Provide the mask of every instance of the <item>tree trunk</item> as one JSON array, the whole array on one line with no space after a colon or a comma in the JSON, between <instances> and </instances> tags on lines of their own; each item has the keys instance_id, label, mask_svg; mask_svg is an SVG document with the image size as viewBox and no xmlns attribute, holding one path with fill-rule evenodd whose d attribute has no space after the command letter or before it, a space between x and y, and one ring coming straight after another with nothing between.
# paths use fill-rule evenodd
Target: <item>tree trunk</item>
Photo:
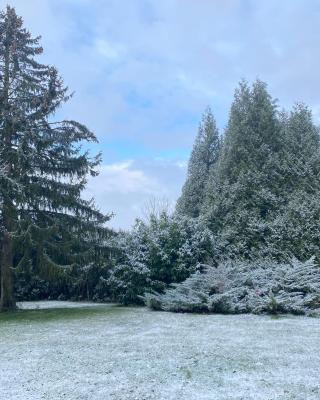
<instances>
[{"instance_id":1,"label":"tree trunk","mask_svg":"<svg viewBox=\"0 0 320 400\"><path fill-rule=\"evenodd\" d=\"M4 230L1 252L1 288L0 311L6 311L16 309L16 303L14 298L13 279L13 245L12 241L13 221L13 205L8 194L8 197L3 200L2 208L3 232ZM10 115L9 93L10 83L10 40L6 37L5 44L4 64L3 85L3 90L2 97L4 114L3 115L4 134L3 138L7 155L11 153L12 142L12 127ZM7 175L10 176L12 168L12 161L9 159L6 165Z\"/></svg>"},{"instance_id":2,"label":"tree trunk","mask_svg":"<svg viewBox=\"0 0 320 400\"><path fill-rule=\"evenodd\" d=\"M10 212L10 208L4 206L3 211L3 217L4 231L1 252L1 290L0 311L4 311L13 310L16 308L16 304L14 296L13 283L13 263L12 240L11 234L12 228L11 217Z\"/></svg>"}]
</instances>

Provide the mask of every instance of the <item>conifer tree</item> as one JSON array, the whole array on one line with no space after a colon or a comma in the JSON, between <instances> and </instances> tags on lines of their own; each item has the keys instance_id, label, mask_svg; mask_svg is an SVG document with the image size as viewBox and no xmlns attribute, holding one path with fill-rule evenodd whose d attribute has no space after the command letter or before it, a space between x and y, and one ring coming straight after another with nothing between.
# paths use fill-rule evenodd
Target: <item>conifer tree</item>
<instances>
[{"instance_id":1,"label":"conifer tree","mask_svg":"<svg viewBox=\"0 0 320 400\"><path fill-rule=\"evenodd\" d=\"M211 170L219 157L220 145L220 141L219 134L214 117L210 108L207 108L202 117L198 132L188 165L188 174L186 182L182 190L182 194L177 203L176 210L178 214L193 217L198 217L200 213L201 207L205 196L205 192L208 179Z\"/></svg>"},{"instance_id":2,"label":"conifer tree","mask_svg":"<svg viewBox=\"0 0 320 400\"><path fill-rule=\"evenodd\" d=\"M274 249L275 253L293 255L301 259L306 259L313 255L319 256L320 248L320 206L319 202L320 188L320 153L319 130L314 124L311 111L303 104L297 104L289 114L284 114L281 119L283 146L281 157L281 193L279 197L281 201L278 209L275 213L270 229L272 233L268 241L268 246Z\"/></svg>"},{"instance_id":3,"label":"conifer tree","mask_svg":"<svg viewBox=\"0 0 320 400\"><path fill-rule=\"evenodd\" d=\"M319 130L314 124L312 118L312 113L306 105L298 102L288 116L282 117L282 134L285 144L283 158L283 173L286 178L287 184L286 191L291 194L293 190L302 190L308 193L319 191L319 151L320 147L319 136Z\"/></svg>"},{"instance_id":4,"label":"conifer tree","mask_svg":"<svg viewBox=\"0 0 320 400\"><path fill-rule=\"evenodd\" d=\"M98 247L102 245L103 237L108 231L102 226L109 217L101 214L95 207L92 201L83 200L80 195L85 186L87 174L96 175L96 168L100 161L100 155L91 158L87 151L81 150L81 141L96 141L96 136L83 125L75 121L54 122L53 117L55 112L70 96L55 68L40 64L36 59L43 51L39 43L39 37L35 38L24 28L22 19L16 15L15 10L8 6L6 10L0 14L0 152L2 165L6 173L1 175L0 199L1 221L1 310L13 309L15 305L13 290L13 267L35 262L37 266L51 271L63 264L83 261L95 254ZM23 254L18 260L13 246L19 246L19 250L24 249Z\"/></svg>"},{"instance_id":5,"label":"conifer tree","mask_svg":"<svg viewBox=\"0 0 320 400\"><path fill-rule=\"evenodd\" d=\"M209 225L214 232L222 235L222 239L230 251L245 256L252 254L252 250L262 244L267 228L266 222L272 210L276 208L279 200L278 196L279 186L279 156L282 146L280 135L280 126L278 121L276 105L268 93L265 84L260 81L256 81L251 88L243 81L236 91L230 114L223 147L219 161L214 186L209 187L212 191L207 194L206 203L207 216Z\"/></svg>"}]
</instances>

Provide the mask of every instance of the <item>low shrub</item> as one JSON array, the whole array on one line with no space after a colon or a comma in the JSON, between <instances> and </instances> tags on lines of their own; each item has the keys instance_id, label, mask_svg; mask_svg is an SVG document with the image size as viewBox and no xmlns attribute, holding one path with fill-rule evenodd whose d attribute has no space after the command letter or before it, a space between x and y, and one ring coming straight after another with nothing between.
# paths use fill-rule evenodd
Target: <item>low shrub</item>
<instances>
[{"instance_id":1,"label":"low shrub","mask_svg":"<svg viewBox=\"0 0 320 400\"><path fill-rule=\"evenodd\" d=\"M193 274L183 282L173 285L162 294L154 292L147 293L143 296L143 300L151 309L179 312L197 312L234 314L245 313L259 314L264 313L288 313L304 315L317 315L320 311L320 267L315 263L314 257L304 262L294 259L289 263L277 263L267 260L248 263L244 262L224 262L216 267L203 265Z\"/></svg>"}]
</instances>

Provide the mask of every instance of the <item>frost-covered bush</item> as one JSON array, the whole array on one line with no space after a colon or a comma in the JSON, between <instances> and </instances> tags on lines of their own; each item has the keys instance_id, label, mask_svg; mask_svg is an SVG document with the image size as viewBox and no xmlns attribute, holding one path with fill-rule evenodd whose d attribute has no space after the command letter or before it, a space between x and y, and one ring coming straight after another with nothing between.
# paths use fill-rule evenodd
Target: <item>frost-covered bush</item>
<instances>
[{"instance_id":1,"label":"frost-covered bush","mask_svg":"<svg viewBox=\"0 0 320 400\"><path fill-rule=\"evenodd\" d=\"M130 304L139 303L139 297L145 292L146 288L156 287L159 291L161 285L158 285L150 279L150 269L143 263L132 259L125 264L117 264L112 270L109 277L105 282L106 286L111 293L112 299L122 304Z\"/></svg>"},{"instance_id":2,"label":"frost-covered bush","mask_svg":"<svg viewBox=\"0 0 320 400\"><path fill-rule=\"evenodd\" d=\"M320 205L318 193L308 194L301 191L291 196L290 200L283 209L279 211L270 225L270 234L266 240L266 247L273 252L274 256L278 257L293 254L300 259L307 259L310 255L315 254L319 262L320 258Z\"/></svg>"},{"instance_id":3,"label":"frost-covered bush","mask_svg":"<svg viewBox=\"0 0 320 400\"><path fill-rule=\"evenodd\" d=\"M159 217L151 216L148 222L138 220L130 232L120 234L116 239L115 247L118 251L117 261L106 283L110 288L114 299L123 303L131 303L140 302L139 296L143 295L147 289L153 289L161 292L171 283L184 281L189 275L195 271L195 266L200 262L205 262L209 260L212 254L214 241L211 233L199 219L192 219L184 217L171 216L164 212Z\"/></svg>"},{"instance_id":4,"label":"frost-covered bush","mask_svg":"<svg viewBox=\"0 0 320 400\"><path fill-rule=\"evenodd\" d=\"M202 266L202 270L197 271L182 283L173 285L162 294L154 293L147 293L143 298L145 303L153 309L180 312L235 313L233 314L244 313L287 313L312 315L320 312L320 268L315 262L313 257L309 261L301 262L295 259L291 263L283 264L278 264L271 261L261 261L253 263L237 262L228 262L221 264L217 267L207 266Z\"/></svg>"}]
</instances>

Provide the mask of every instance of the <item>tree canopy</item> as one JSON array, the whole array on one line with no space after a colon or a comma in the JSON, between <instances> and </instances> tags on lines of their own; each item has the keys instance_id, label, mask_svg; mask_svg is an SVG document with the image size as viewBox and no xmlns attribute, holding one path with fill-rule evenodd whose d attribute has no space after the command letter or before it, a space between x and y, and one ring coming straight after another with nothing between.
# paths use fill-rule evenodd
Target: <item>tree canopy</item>
<instances>
[{"instance_id":1,"label":"tree canopy","mask_svg":"<svg viewBox=\"0 0 320 400\"><path fill-rule=\"evenodd\" d=\"M203 174L201 183L202 191L195 191L201 193L202 201L197 198L197 204L201 204L199 215L207 221L207 225L220 243L221 254L222 258L253 258L270 256L282 260L294 256L303 259L319 254L319 210L316 199L319 198L319 171L320 163L319 130L314 124L310 110L304 104L297 104L290 113L279 112L277 104L268 93L266 84L258 80L250 86L243 80L236 90L225 132L220 141L222 145L209 174ZM181 198L186 200L192 210L197 209L191 197L187 198L185 194L192 181L190 171L198 171L207 160L207 156L195 151L199 148L199 133L190 160L187 180L182 192ZM182 208L180 199L177 206L177 212L189 216L187 207Z\"/></svg>"},{"instance_id":2,"label":"tree canopy","mask_svg":"<svg viewBox=\"0 0 320 400\"><path fill-rule=\"evenodd\" d=\"M221 145L219 134L214 117L210 108L207 108L202 117L198 132L192 151L188 167L188 172L187 179L183 187L181 196L178 200L176 208L177 212L183 215L187 215L190 217L198 217L205 197L207 183L209 176L213 169L218 159Z\"/></svg>"},{"instance_id":3,"label":"tree canopy","mask_svg":"<svg viewBox=\"0 0 320 400\"><path fill-rule=\"evenodd\" d=\"M84 200L81 196L88 175L95 176L100 162L100 155L92 157L81 146L81 142L96 142L96 136L85 126L75 121L54 121L53 117L58 108L70 99L70 95L56 69L38 62L38 56L43 52L39 37L33 38L29 32L24 28L22 19L16 15L15 10L9 6L0 16L0 153L2 170L0 192L1 234L2 238L1 257L1 309L14 308L15 303L13 295L12 274L13 267L21 268L25 265L31 263L38 269L49 271L59 267L81 262L86 258L93 256L109 231L103 225L110 218L97 210L92 200Z\"/></svg>"}]
</instances>

